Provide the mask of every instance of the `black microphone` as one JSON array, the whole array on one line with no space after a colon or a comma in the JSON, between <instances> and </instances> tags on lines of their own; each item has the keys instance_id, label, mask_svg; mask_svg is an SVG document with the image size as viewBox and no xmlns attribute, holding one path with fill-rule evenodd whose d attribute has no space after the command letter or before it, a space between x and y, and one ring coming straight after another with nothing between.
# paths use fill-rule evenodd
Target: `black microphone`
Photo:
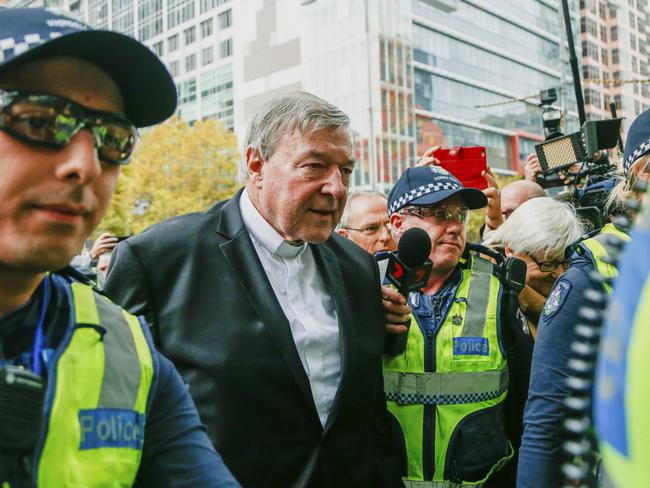
<instances>
[{"instance_id":1,"label":"black microphone","mask_svg":"<svg viewBox=\"0 0 650 488\"><path fill-rule=\"evenodd\" d=\"M432 268L432 264L428 257L431 251L432 244L429 235L422 228L411 228L405 232L399 240L397 252L391 253L386 272L386 279L397 288L402 295L407 296L410 292L421 289L427 284Z\"/></svg>"},{"instance_id":2,"label":"black microphone","mask_svg":"<svg viewBox=\"0 0 650 488\"><path fill-rule=\"evenodd\" d=\"M432 263L428 258L432 246L430 236L422 228L411 228L405 232L399 240L397 252L391 252L389 259L385 277L406 298L410 292L418 290L427 285L432 269ZM408 332L400 334L389 333L386 337L385 351L388 355L395 356L404 352L408 336Z\"/></svg>"}]
</instances>

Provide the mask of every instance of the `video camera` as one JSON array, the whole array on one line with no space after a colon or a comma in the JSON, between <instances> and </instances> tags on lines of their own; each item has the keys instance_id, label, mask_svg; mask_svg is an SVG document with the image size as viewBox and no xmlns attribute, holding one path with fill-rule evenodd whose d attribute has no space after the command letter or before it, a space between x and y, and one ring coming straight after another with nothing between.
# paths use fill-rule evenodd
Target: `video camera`
<instances>
[{"instance_id":1,"label":"video camera","mask_svg":"<svg viewBox=\"0 0 650 488\"><path fill-rule=\"evenodd\" d=\"M546 140L534 147L542 170L537 177L537 182L544 188L563 186L569 184L574 185L574 190L568 199L574 204L580 214L589 220L596 227L601 226L606 198L614 185L616 166L610 163L608 156L603 150L614 148L619 140L622 117L602 120L587 120L580 130L566 135L560 131L562 116L560 109L552 104L557 100L557 93L555 89L540 91L540 105L542 109L542 122Z\"/></svg>"}]
</instances>

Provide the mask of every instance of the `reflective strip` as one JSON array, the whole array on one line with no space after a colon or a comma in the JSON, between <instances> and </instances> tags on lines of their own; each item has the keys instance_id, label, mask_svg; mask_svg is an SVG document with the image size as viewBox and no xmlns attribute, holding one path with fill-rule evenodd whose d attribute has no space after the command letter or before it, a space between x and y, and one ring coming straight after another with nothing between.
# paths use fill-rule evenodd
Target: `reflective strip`
<instances>
[{"instance_id":1,"label":"reflective strip","mask_svg":"<svg viewBox=\"0 0 650 488\"><path fill-rule=\"evenodd\" d=\"M448 372L442 373L413 373L390 371L384 371L384 387L387 400L396 402L400 404L464 404L490 400L499 397L506 391L508 384L508 372L506 367L501 370L457 373Z\"/></svg>"},{"instance_id":2,"label":"reflective strip","mask_svg":"<svg viewBox=\"0 0 650 488\"><path fill-rule=\"evenodd\" d=\"M490 295L490 285L493 268L493 263L473 255L470 283L470 287L467 300L467 306L465 319L462 334L465 337L482 337L485 325L486 312Z\"/></svg>"},{"instance_id":3,"label":"reflective strip","mask_svg":"<svg viewBox=\"0 0 650 488\"><path fill-rule=\"evenodd\" d=\"M101 325L108 330L103 337L103 342L105 351L104 358L104 372L98 408L119 408L134 409L139 390L141 374L141 370L131 329L120 308L99 294L93 294ZM130 374L124 374L124 370L130 372Z\"/></svg>"},{"instance_id":4,"label":"reflective strip","mask_svg":"<svg viewBox=\"0 0 650 488\"><path fill-rule=\"evenodd\" d=\"M473 483L469 484L457 483L449 481L425 481L411 480L403 479L404 487L407 488L461 488L469 486L473 488L480 488L484 486L484 482Z\"/></svg>"}]
</instances>

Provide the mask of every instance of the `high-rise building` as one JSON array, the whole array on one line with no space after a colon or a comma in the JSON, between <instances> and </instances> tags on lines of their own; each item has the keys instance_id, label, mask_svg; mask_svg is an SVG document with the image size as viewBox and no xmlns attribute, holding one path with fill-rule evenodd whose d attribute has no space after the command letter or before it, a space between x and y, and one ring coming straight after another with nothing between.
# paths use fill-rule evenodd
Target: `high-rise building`
<instances>
[{"instance_id":1,"label":"high-rise building","mask_svg":"<svg viewBox=\"0 0 650 488\"><path fill-rule=\"evenodd\" d=\"M647 82L648 78L648 0L622 0L618 1L590 0L580 0L583 83L586 113L589 119L610 118L610 104L614 102L618 117L625 117L627 126L641 111L650 108L650 86Z\"/></svg>"},{"instance_id":2,"label":"high-rise building","mask_svg":"<svg viewBox=\"0 0 650 488\"><path fill-rule=\"evenodd\" d=\"M560 88L560 103L575 127L575 99L562 48L564 42L559 1L543 0L15 0L22 3L44 2L67 10L94 26L121 31L145 42L165 60L179 87L179 113L189 121L217 116L244 141L246 124L263 103L283 92L304 89L329 100L350 114L357 141L358 164L352 181L355 186L386 188L430 145L486 145L489 164L495 168L518 169L542 136L538 92L548 88ZM577 42L579 29L576 4L574 14Z\"/></svg>"}]
</instances>

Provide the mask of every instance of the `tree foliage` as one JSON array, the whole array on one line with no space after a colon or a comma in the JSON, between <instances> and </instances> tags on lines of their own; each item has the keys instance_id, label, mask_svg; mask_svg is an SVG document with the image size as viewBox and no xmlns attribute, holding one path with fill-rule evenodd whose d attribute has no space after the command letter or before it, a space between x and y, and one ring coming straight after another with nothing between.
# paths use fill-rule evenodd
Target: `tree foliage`
<instances>
[{"instance_id":1,"label":"tree foliage","mask_svg":"<svg viewBox=\"0 0 650 488\"><path fill-rule=\"evenodd\" d=\"M105 217L97 231L109 231L118 235L136 234L155 223L177 215L205 209L216 201L230 198L237 188L238 153L236 136L225 128L219 120L211 119L196 122L192 127L178 117L174 117L166 122L144 132L131 163L123 168L115 194Z\"/></svg>"}]
</instances>

